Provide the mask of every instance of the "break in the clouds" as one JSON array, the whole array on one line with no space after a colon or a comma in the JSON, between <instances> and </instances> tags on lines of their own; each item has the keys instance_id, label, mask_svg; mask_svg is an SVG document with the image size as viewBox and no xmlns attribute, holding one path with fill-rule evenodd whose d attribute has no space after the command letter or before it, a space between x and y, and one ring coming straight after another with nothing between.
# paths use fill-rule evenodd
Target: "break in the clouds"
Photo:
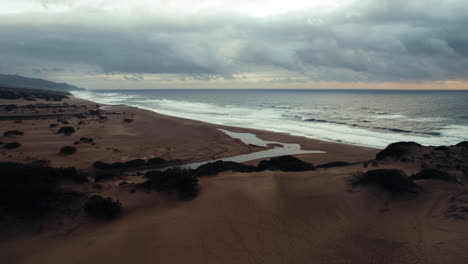
<instances>
[{"instance_id":1,"label":"break in the clouds","mask_svg":"<svg viewBox=\"0 0 468 264\"><path fill-rule=\"evenodd\" d=\"M0 72L30 75L120 75L126 81L144 81L147 74L175 78L182 81L188 78L206 81L217 79L240 82L267 76L273 81L358 82L406 82L464 80L468 79L468 17L465 13L468 8L468 2L461 0L431 0L319 1L255 1L143 1L17 0L0 11Z\"/></svg>"}]
</instances>

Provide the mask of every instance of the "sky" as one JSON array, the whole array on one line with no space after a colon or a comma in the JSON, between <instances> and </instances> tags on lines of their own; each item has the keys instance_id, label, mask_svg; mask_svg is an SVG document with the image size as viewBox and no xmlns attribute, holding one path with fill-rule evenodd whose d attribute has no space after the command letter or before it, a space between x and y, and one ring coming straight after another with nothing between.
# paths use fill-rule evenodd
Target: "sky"
<instances>
[{"instance_id":1,"label":"sky","mask_svg":"<svg viewBox=\"0 0 468 264\"><path fill-rule=\"evenodd\" d=\"M21 75L69 83L91 89L209 88L382 89L468 89L468 0L290 0L286 1L248 0L46 0L0 0L0 73Z\"/></svg>"}]
</instances>

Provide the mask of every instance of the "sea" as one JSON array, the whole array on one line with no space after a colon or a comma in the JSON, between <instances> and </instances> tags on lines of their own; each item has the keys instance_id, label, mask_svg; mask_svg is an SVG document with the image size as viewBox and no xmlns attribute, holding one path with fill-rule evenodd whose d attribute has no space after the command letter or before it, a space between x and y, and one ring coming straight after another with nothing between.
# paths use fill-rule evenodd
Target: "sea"
<instances>
[{"instance_id":1,"label":"sea","mask_svg":"<svg viewBox=\"0 0 468 264\"><path fill-rule=\"evenodd\" d=\"M468 140L468 91L372 90L294 90L288 89L276 90L246 90L242 89L222 90L171 90L98 90L72 91L74 96L103 104L118 105L123 104L150 110L158 113L230 126L259 129L328 141L379 148L383 148L391 143L401 141L411 141L426 145L451 145Z\"/></svg>"}]
</instances>

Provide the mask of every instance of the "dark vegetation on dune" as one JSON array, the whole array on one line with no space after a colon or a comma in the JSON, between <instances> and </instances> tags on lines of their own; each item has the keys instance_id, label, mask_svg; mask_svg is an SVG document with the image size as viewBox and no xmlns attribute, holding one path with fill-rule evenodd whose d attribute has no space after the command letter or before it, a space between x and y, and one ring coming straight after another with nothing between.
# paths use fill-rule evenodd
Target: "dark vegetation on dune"
<instances>
[{"instance_id":1,"label":"dark vegetation on dune","mask_svg":"<svg viewBox=\"0 0 468 264\"><path fill-rule=\"evenodd\" d=\"M468 141L465 141L461 142L455 145L458 147L461 147L468 148Z\"/></svg>"},{"instance_id":2,"label":"dark vegetation on dune","mask_svg":"<svg viewBox=\"0 0 468 264\"><path fill-rule=\"evenodd\" d=\"M7 142L9 143L5 143L3 146L4 148L9 149L15 149L20 147L21 145L21 143L17 142Z\"/></svg>"},{"instance_id":3,"label":"dark vegetation on dune","mask_svg":"<svg viewBox=\"0 0 468 264\"><path fill-rule=\"evenodd\" d=\"M94 139L93 141L93 138L87 137L81 137L79 141L85 143L93 143Z\"/></svg>"},{"instance_id":4,"label":"dark vegetation on dune","mask_svg":"<svg viewBox=\"0 0 468 264\"><path fill-rule=\"evenodd\" d=\"M362 173L357 173L352 176L350 180L350 184L354 187L359 186L371 185L376 186L386 191L393 193L414 193L418 191L418 186L413 182L411 178L406 175L403 171L395 169L379 169L375 170L370 170L366 172Z\"/></svg>"},{"instance_id":5,"label":"dark vegetation on dune","mask_svg":"<svg viewBox=\"0 0 468 264\"><path fill-rule=\"evenodd\" d=\"M197 196L198 192L198 181L197 176L195 170L186 170L178 168L173 168L163 171L151 171L146 173L145 177L149 180L144 183L140 185L144 187L144 188L170 194L176 194L182 200L190 200Z\"/></svg>"},{"instance_id":6,"label":"dark vegetation on dune","mask_svg":"<svg viewBox=\"0 0 468 264\"><path fill-rule=\"evenodd\" d=\"M116 201L109 197L105 198L99 195L93 195L88 198L84 206L84 211L90 216L99 219L107 220L111 220L117 217L121 212L121 208L122 206L119 200Z\"/></svg>"},{"instance_id":7,"label":"dark vegetation on dune","mask_svg":"<svg viewBox=\"0 0 468 264\"><path fill-rule=\"evenodd\" d=\"M60 128L57 132L59 134L63 134L67 136L69 136L74 133L75 133L75 129L73 127L69 126L64 126Z\"/></svg>"},{"instance_id":8,"label":"dark vegetation on dune","mask_svg":"<svg viewBox=\"0 0 468 264\"><path fill-rule=\"evenodd\" d=\"M23 136L24 134L24 132L16 130L12 130L4 132L3 136L7 137L14 136Z\"/></svg>"},{"instance_id":9,"label":"dark vegetation on dune","mask_svg":"<svg viewBox=\"0 0 468 264\"><path fill-rule=\"evenodd\" d=\"M76 153L77 149L75 147L69 146L65 146L61 148L59 152L62 155L71 155L75 153Z\"/></svg>"},{"instance_id":10,"label":"dark vegetation on dune","mask_svg":"<svg viewBox=\"0 0 468 264\"><path fill-rule=\"evenodd\" d=\"M34 101L38 99L43 99L49 101L59 101L69 98L70 93L66 92L35 89L22 88L18 88L0 87L0 99L14 100L19 99L23 99L31 101Z\"/></svg>"},{"instance_id":11,"label":"dark vegetation on dune","mask_svg":"<svg viewBox=\"0 0 468 264\"><path fill-rule=\"evenodd\" d=\"M315 166L309 163L303 161L297 158L292 156L287 155L273 158L269 160L263 160L259 163L258 168L259 171L266 170L276 170L288 172L294 172L314 170Z\"/></svg>"},{"instance_id":12,"label":"dark vegetation on dune","mask_svg":"<svg viewBox=\"0 0 468 264\"><path fill-rule=\"evenodd\" d=\"M11 163L0 163L0 170L2 174L2 181L0 185L0 207L11 213L23 216L37 216L42 215L51 210L55 209L61 204L78 195L72 192L66 192L58 187L58 181L66 179L73 179L79 175L75 168L55 168L38 165Z\"/></svg>"},{"instance_id":13,"label":"dark vegetation on dune","mask_svg":"<svg viewBox=\"0 0 468 264\"><path fill-rule=\"evenodd\" d=\"M411 176L411 179L416 180L426 180L430 179L437 180L450 181L454 180L454 176L453 178L449 173L436 169L432 168L424 168L419 172Z\"/></svg>"},{"instance_id":14,"label":"dark vegetation on dune","mask_svg":"<svg viewBox=\"0 0 468 264\"><path fill-rule=\"evenodd\" d=\"M240 163L229 161L216 161L199 166L196 170L197 171L197 175L202 176L206 176L215 175L222 172L226 171L247 172L245 173L251 172L255 172L259 169L255 166L247 165Z\"/></svg>"},{"instance_id":15,"label":"dark vegetation on dune","mask_svg":"<svg viewBox=\"0 0 468 264\"><path fill-rule=\"evenodd\" d=\"M326 168L341 167L353 165L358 164L356 163L352 163L340 161L335 161L337 162L332 162L319 165L315 168Z\"/></svg>"},{"instance_id":16,"label":"dark vegetation on dune","mask_svg":"<svg viewBox=\"0 0 468 264\"><path fill-rule=\"evenodd\" d=\"M398 143L393 143L389 145L383 150L376 155L376 160L382 160L386 158L390 158L397 159L401 158L404 155L408 153L411 148L416 148L421 147L423 146L419 144L414 142L396 142Z\"/></svg>"}]
</instances>

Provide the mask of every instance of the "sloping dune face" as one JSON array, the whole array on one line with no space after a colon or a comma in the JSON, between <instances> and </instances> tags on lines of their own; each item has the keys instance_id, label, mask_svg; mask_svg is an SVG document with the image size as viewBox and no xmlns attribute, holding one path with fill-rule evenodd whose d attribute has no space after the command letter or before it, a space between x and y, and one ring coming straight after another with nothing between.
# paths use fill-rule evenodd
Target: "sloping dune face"
<instances>
[{"instance_id":1,"label":"sloping dune face","mask_svg":"<svg viewBox=\"0 0 468 264\"><path fill-rule=\"evenodd\" d=\"M168 202L166 198L140 193L132 196L123 191L115 195L127 205L125 215L118 220L107 224L97 223L87 224L67 236L40 235L36 237L6 242L1 245L4 263L467 263L466 243L468 238L467 221L448 219L443 215L451 196L465 188L454 184L426 182L422 184L426 191L418 195L393 196L372 188L352 189L346 184L345 176L357 167L300 173L266 172L244 174L238 173L225 173L216 177L201 179L201 195L189 202Z\"/></svg>"}]
</instances>

